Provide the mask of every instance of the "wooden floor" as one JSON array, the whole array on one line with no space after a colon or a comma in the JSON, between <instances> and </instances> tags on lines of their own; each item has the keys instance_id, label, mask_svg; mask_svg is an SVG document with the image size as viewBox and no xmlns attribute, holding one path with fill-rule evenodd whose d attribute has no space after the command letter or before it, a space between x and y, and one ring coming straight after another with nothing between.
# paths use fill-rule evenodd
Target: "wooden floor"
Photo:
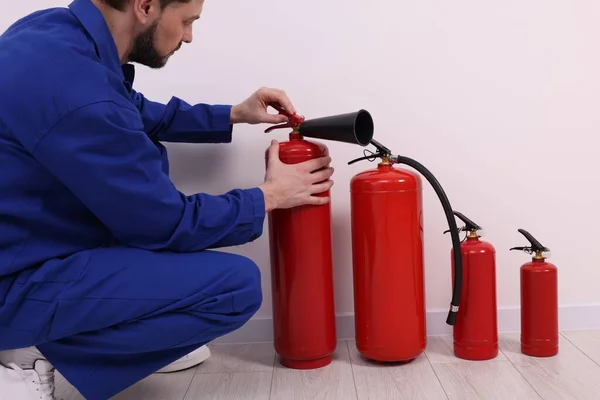
<instances>
[{"instance_id":1,"label":"wooden floor","mask_svg":"<svg viewBox=\"0 0 600 400\"><path fill-rule=\"evenodd\" d=\"M212 357L203 364L195 368L177 373L153 375L117 396L114 400L269 400L335 400L458 399L462 400L479 399L518 400L522 399L589 400L600 399L600 330L594 331L569 331L561 333L559 355L552 358L532 358L520 354L519 333L500 335L500 354L495 360L481 362L473 362L457 359L451 354L451 336L429 337L427 351L412 363L399 366L381 366L363 361L355 349L354 341L340 341L332 364L322 369L307 371L290 370L279 366L272 344L232 345L211 345ZM57 376L57 396L65 400L83 399L62 377Z\"/></svg>"}]
</instances>

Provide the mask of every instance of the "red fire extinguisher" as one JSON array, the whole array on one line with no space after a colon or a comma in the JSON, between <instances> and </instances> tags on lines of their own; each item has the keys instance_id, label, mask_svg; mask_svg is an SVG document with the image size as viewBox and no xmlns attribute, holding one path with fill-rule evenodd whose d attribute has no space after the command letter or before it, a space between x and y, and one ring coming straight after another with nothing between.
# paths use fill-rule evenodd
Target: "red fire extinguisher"
<instances>
[{"instance_id":1,"label":"red fire extinguisher","mask_svg":"<svg viewBox=\"0 0 600 400\"><path fill-rule=\"evenodd\" d=\"M462 256L458 231L449 201L437 179L421 164L409 158L391 154L390 150L373 139L370 141L379 151L351 161L349 164L362 160L382 159L376 168L354 175L351 181L351 218L356 342L357 350L367 358L382 362L407 362L419 356L426 349L426 316L423 259L422 198L421 177L407 170L394 167L394 164L406 164L421 173L433 187L441 202L449 225L454 249L455 269L452 302L446 323L454 325L459 307L462 277Z\"/></svg>"},{"instance_id":2,"label":"red fire extinguisher","mask_svg":"<svg viewBox=\"0 0 600 400\"><path fill-rule=\"evenodd\" d=\"M304 206L287 209L276 209L268 214L271 273L274 339L275 349L283 366L295 369L310 369L322 367L331 363L333 353L337 345L334 294L332 255L331 203L319 206ZM305 121L302 116L288 114L279 104L271 104L281 113L288 115L289 123L267 128L266 133L275 129L289 127L293 129L289 136L289 141L280 143L279 157L282 162L289 164L299 163L329 154L325 145L303 139L304 136L357 144L364 146L369 143L373 133L373 123L370 115L366 110ZM329 191L318 196L330 196Z\"/></svg>"},{"instance_id":3,"label":"red fire extinguisher","mask_svg":"<svg viewBox=\"0 0 600 400\"><path fill-rule=\"evenodd\" d=\"M523 229L517 230L530 242L531 246L525 247L514 247L509 250L519 250L533 255L532 260L522 265L520 269L521 299L521 350L524 354L537 357L549 357L557 354L559 345L558 302L558 273L555 265L546 261L550 254L550 250L544 246L529 233Z\"/></svg>"},{"instance_id":4,"label":"red fire extinguisher","mask_svg":"<svg viewBox=\"0 0 600 400\"><path fill-rule=\"evenodd\" d=\"M460 303L462 311L457 315L456 322L453 328L453 342L454 354L460 358L470 360L486 360L495 358L498 354L497 304L496 291L496 251L492 244L485 241L480 240L480 232L482 228L460 212L455 211L454 215L464 222L465 226L458 230L467 232L466 238L461 244L463 267L463 284ZM454 273L455 268L453 254L455 250L451 250L452 268Z\"/></svg>"}]
</instances>

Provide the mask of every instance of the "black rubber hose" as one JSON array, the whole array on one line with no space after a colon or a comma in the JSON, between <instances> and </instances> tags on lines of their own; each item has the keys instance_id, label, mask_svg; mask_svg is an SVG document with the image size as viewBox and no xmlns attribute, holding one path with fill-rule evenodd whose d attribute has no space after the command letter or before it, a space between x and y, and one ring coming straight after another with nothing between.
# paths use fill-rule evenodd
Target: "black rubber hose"
<instances>
[{"instance_id":1,"label":"black rubber hose","mask_svg":"<svg viewBox=\"0 0 600 400\"><path fill-rule=\"evenodd\" d=\"M425 177L434 189L441 202L449 225L452 242L455 268L454 279L454 287L450 310L446 322L449 325L454 325L456 321L456 317L459 307L462 284L462 255L458 233L458 229L450 203L443 189L440 184L431 172L418 162L409 158L401 156L397 156L397 163L401 164L405 164L415 169Z\"/></svg>"}]
</instances>

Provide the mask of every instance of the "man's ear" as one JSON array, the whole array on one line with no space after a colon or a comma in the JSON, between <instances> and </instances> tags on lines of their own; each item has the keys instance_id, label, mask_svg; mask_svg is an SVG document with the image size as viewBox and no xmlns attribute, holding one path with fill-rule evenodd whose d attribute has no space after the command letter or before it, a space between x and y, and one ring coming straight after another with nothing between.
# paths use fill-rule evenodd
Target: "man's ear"
<instances>
[{"instance_id":1,"label":"man's ear","mask_svg":"<svg viewBox=\"0 0 600 400\"><path fill-rule=\"evenodd\" d=\"M139 23L144 25L148 25L155 21L159 16L161 12L160 4L160 0L133 0L133 11L135 16Z\"/></svg>"}]
</instances>

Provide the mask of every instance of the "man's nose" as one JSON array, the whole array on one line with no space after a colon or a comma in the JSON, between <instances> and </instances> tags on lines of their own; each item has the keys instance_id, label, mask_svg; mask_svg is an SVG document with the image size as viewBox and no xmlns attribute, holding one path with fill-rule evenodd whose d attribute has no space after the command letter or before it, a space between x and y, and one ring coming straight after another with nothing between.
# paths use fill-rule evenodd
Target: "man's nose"
<instances>
[{"instance_id":1,"label":"man's nose","mask_svg":"<svg viewBox=\"0 0 600 400\"><path fill-rule=\"evenodd\" d=\"M191 30L189 32L185 32L183 37L182 40L183 42L187 43L191 43L193 39L193 34Z\"/></svg>"}]
</instances>

